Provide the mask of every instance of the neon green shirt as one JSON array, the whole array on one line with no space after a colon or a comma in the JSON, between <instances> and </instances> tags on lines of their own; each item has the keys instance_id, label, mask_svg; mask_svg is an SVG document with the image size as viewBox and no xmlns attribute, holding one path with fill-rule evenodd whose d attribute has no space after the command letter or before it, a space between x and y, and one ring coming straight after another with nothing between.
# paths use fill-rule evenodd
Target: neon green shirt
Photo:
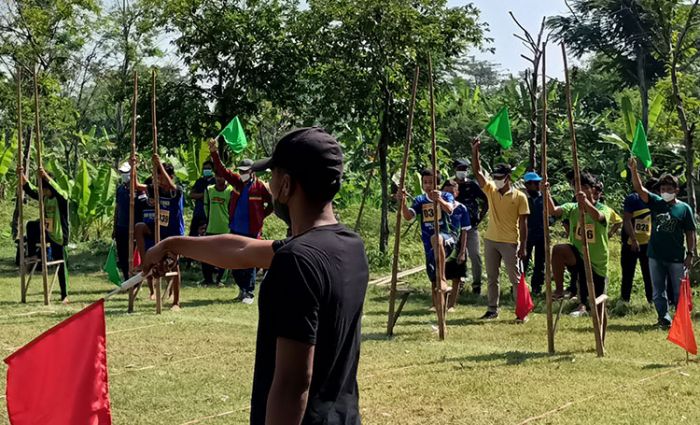
<instances>
[{"instance_id":1,"label":"neon green shirt","mask_svg":"<svg viewBox=\"0 0 700 425\"><path fill-rule=\"evenodd\" d=\"M206 215L208 219L207 224L207 234L211 234L216 235L229 233L229 204L231 199L232 187L228 185L223 191L217 190L215 185L210 185L205 192L204 206Z\"/></svg>"},{"instance_id":2,"label":"neon green shirt","mask_svg":"<svg viewBox=\"0 0 700 425\"><path fill-rule=\"evenodd\" d=\"M608 239L608 231L611 220L614 211L602 203L597 203L596 207L605 217L604 222L597 222L587 213L585 217L585 232L588 242L590 258L593 271L600 276L607 276L608 272L609 254ZM570 243L575 246L579 253L583 256L583 249L582 238L583 232L579 223L579 209L577 203L567 203L561 206L564 213L562 218L569 220L571 230L569 234Z\"/></svg>"}]
</instances>

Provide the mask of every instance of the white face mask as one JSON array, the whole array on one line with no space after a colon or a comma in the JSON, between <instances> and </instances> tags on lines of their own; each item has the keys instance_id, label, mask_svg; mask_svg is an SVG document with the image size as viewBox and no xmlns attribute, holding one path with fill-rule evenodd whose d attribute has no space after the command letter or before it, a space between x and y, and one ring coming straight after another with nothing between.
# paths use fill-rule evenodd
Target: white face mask
<instances>
[{"instance_id":1,"label":"white face mask","mask_svg":"<svg viewBox=\"0 0 700 425\"><path fill-rule=\"evenodd\" d=\"M673 201L676 197L676 195L675 193L671 193L663 192L660 194L664 201L669 202Z\"/></svg>"},{"instance_id":2,"label":"white face mask","mask_svg":"<svg viewBox=\"0 0 700 425\"><path fill-rule=\"evenodd\" d=\"M457 179L464 180L466 180L467 176L467 171L456 171L456 175Z\"/></svg>"},{"instance_id":3,"label":"white face mask","mask_svg":"<svg viewBox=\"0 0 700 425\"><path fill-rule=\"evenodd\" d=\"M506 185L506 180L504 179L500 180L494 180L494 183L495 185L499 190L505 187Z\"/></svg>"},{"instance_id":4,"label":"white face mask","mask_svg":"<svg viewBox=\"0 0 700 425\"><path fill-rule=\"evenodd\" d=\"M245 183L249 181L251 177L252 176L248 173L244 173L246 174L241 174L241 180Z\"/></svg>"},{"instance_id":5,"label":"white face mask","mask_svg":"<svg viewBox=\"0 0 700 425\"><path fill-rule=\"evenodd\" d=\"M128 183L130 180L130 173L122 173L121 175L121 179L123 183Z\"/></svg>"}]
</instances>

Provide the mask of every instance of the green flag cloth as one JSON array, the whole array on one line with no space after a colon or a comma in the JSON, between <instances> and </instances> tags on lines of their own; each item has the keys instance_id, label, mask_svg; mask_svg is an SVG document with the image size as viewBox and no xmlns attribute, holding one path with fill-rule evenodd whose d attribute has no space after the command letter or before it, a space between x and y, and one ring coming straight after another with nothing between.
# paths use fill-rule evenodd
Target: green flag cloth
<instances>
[{"instance_id":1,"label":"green flag cloth","mask_svg":"<svg viewBox=\"0 0 700 425\"><path fill-rule=\"evenodd\" d=\"M225 140L228 146L233 152L237 154L245 150L248 144L242 125L237 115L221 132L220 134Z\"/></svg>"},{"instance_id":2,"label":"green flag cloth","mask_svg":"<svg viewBox=\"0 0 700 425\"><path fill-rule=\"evenodd\" d=\"M642 122L638 120L636 130L633 141L632 149L632 153L641 161L643 165L647 168L651 167L652 161L648 145L647 137Z\"/></svg>"},{"instance_id":3,"label":"green flag cloth","mask_svg":"<svg viewBox=\"0 0 700 425\"><path fill-rule=\"evenodd\" d=\"M509 149L513 144L511 128L508 113L507 107L503 107L497 115L493 117L485 129L501 146L504 149Z\"/></svg>"},{"instance_id":4,"label":"green flag cloth","mask_svg":"<svg viewBox=\"0 0 700 425\"><path fill-rule=\"evenodd\" d=\"M108 275L108 279L114 284L119 286L122 283L117 263L116 248L115 244L112 242L106 261L104 265L103 270Z\"/></svg>"}]
</instances>

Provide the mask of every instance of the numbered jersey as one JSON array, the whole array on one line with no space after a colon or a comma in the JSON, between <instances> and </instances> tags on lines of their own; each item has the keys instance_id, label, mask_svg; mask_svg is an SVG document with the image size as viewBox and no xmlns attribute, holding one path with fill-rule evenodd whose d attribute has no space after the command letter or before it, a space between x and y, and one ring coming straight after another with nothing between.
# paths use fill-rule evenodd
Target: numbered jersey
<instances>
[{"instance_id":1,"label":"numbered jersey","mask_svg":"<svg viewBox=\"0 0 700 425\"><path fill-rule=\"evenodd\" d=\"M562 218L568 220L572 229L576 229L570 233L570 243L581 253L583 253L583 243L584 237L588 244L592 267L596 274L603 276L607 276L608 270L609 254L608 241L608 231L614 211L602 203L596 204L596 209L602 213L605 219L601 222L595 221L590 214L585 214L585 222L581 226L579 209L577 203L568 203L561 206L564 213Z\"/></svg>"},{"instance_id":2,"label":"numbered jersey","mask_svg":"<svg viewBox=\"0 0 700 425\"><path fill-rule=\"evenodd\" d=\"M434 234L435 230L434 225L436 215L439 222L440 228L440 232L446 234L450 234L449 216L439 207L436 209L433 202L424 193L415 198L413 203L411 209L421 220L421 238L427 250L431 247L431 238ZM443 200L451 204L454 204L454 197L449 193L442 192L441 196Z\"/></svg>"},{"instance_id":3,"label":"numbered jersey","mask_svg":"<svg viewBox=\"0 0 700 425\"><path fill-rule=\"evenodd\" d=\"M652 229L652 213L648 206L641 200L637 194L632 194L625 199L624 204L624 212L632 214L632 224L636 239L640 245L648 244L650 240ZM629 236L623 233L623 242L629 244L630 244Z\"/></svg>"},{"instance_id":4,"label":"numbered jersey","mask_svg":"<svg viewBox=\"0 0 700 425\"><path fill-rule=\"evenodd\" d=\"M149 206L144 212L144 222L149 222L153 223L157 221L160 226L162 238L173 236L179 236L184 235L185 230L184 217L184 199L182 190L179 186L175 191L167 191L161 190L159 194L159 205L160 207L158 217L156 217L155 209ZM149 188L149 193L152 193L152 188Z\"/></svg>"}]
</instances>

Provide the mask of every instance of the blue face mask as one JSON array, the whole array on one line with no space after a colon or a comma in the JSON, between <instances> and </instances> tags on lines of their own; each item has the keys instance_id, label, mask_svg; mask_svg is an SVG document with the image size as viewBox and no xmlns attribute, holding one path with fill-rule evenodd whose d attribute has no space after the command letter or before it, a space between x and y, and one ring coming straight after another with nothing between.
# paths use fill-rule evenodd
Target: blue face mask
<instances>
[{"instance_id":1,"label":"blue face mask","mask_svg":"<svg viewBox=\"0 0 700 425\"><path fill-rule=\"evenodd\" d=\"M206 177L212 177L213 175L213 171L210 169L204 169L203 172L203 176Z\"/></svg>"}]
</instances>

